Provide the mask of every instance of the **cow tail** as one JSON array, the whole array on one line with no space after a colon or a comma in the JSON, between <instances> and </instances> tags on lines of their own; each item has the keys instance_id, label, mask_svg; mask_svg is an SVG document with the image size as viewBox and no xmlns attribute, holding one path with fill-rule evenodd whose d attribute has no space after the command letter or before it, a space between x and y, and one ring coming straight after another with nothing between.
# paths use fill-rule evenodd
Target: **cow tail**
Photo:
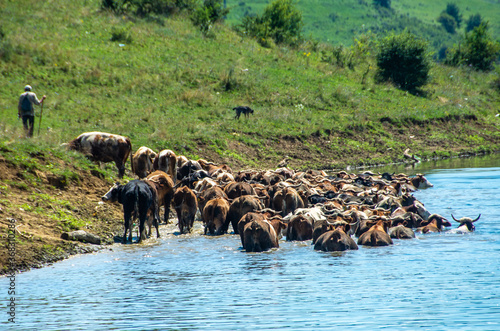
<instances>
[{"instance_id":1,"label":"cow tail","mask_svg":"<svg viewBox=\"0 0 500 331\"><path fill-rule=\"evenodd\" d=\"M132 150L132 145L130 139L127 138L126 140L128 147L128 151L125 156L123 162L123 163L124 168L126 163L129 156L130 156L131 168L132 166L132 155L131 157L130 155Z\"/></svg>"}]
</instances>

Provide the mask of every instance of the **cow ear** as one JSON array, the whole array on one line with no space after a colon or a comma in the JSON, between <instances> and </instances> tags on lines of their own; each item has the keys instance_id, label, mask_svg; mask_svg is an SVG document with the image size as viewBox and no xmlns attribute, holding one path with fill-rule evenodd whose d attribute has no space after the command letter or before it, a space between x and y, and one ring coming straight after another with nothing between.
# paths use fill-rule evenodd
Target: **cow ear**
<instances>
[{"instance_id":1,"label":"cow ear","mask_svg":"<svg viewBox=\"0 0 500 331\"><path fill-rule=\"evenodd\" d=\"M350 224L345 224L344 227L344 231L345 233L349 232L351 227L350 228Z\"/></svg>"}]
</instances>

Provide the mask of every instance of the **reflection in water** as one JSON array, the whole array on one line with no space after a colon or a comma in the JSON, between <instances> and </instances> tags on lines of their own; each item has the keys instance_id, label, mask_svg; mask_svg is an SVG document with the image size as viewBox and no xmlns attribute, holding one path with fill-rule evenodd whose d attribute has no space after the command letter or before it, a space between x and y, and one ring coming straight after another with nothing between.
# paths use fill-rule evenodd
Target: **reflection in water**
<instances>
[{"instance_id":1,"label":"reflection in water","mask_svg":"<svg viewBox=\"0 0 500 331\"><path fill-rule=\"evenodd\" d=\"M280 248L263 253L247 253L242 250L239 236L229 235L214 237L203 236L201 224L196 224L194 234L176 235L175 225L161 227L162 237L140 245L116 245L109 251L75 257L49 267L20 274L17 279L19 301L16 330L98 330L254 330L289 329L298 330L335 329L393 329L397 330L432 329L499 330L500 326L498 315L500 304L500 216L497 193L500 182L500 168L468 169L451 170L435 169L426 173L435 187L414 193L430 211L449 217L452 212L456 217L482 215L476 226L476 232L471 234L417 234L417 239L396 241L391 247L361 247L356 251L328 253L314 251L311 242L280 242Z\"/></svg>"}]
</instances>

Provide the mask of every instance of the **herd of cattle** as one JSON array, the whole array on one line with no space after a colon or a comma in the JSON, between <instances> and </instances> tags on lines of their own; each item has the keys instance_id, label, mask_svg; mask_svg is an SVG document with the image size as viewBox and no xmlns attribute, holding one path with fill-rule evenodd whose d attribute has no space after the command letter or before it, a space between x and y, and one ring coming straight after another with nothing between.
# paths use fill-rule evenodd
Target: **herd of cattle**
<instances>
[{"instance_id":1,"label":"herd of cattle","mask_svg":"<svg viewBox=\"0 0 500 331\"><path fill-rule=\"evenodd\" d=\"M220 235L228 233L230 224L235 234L239 234L243 248L250 252L259 252L278 247L280 236L285 235L287 241L302 240L312 240L315 249L325 251L340 251L358 249L358 245L381 246L394 244L392 239L409 239L415 237L415 231L423 233L442 231L452 225L445 217L431 213L411 193L416 190L433 186L421 173L411 178L404 174L375 174L369 171L357 175L341 171L331 176L318 170L294 171L286 167L265 171L250 170L234 172L226 165L217 165L202 159L195 161L176 155L172 150L163 150L158 153L146 147L141 147L131 157L132 171L138 178L123 185L117 183L101 198L108 202L117 202L123 205L125 230L122 242L132 241L132 225L135 218L139 218L139 242L151 234L153 225L159 238L160 207L164 206L164 222L168 223L171 205L176 211L180 233L190 232L197 215L203 223L205 235ZM94 160L104 162L114 161L122 178L125 170L125 163L131 152L131 141L126 137L100 132L91 132L82 134L68 144L69 148L83 152ZM458 219L452 218L459 223L458 227L449 231L460 233L475 231L474 224L479 218L473 219L466 217Z\"/></svg>"}]
</instances>

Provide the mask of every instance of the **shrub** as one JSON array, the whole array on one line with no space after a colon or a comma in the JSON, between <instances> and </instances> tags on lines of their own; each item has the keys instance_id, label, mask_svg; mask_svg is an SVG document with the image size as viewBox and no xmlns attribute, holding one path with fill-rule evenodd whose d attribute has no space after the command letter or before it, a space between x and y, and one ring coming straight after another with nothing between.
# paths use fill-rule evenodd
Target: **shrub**
<instances>
[{"instance_id":1,"label":"shrub","mask_svg":"<svg viewBox=\"0 0 500 331\"><path fill-rule=\"evenodd\" d=\"M413 91L427 83L431 63L430 56L427 51L428 46L426 41L418 38L406 30L400 34L395 35L394 33L382 39L379 45L379 51L376 57L378 67L376 76L379 81L389 81L397 85L403 90Z\"/></svg>"},{"instance_id":2,"label":"shrub","mask_svg":"<svg viewBox=\"0 0 500 331\"><path fill-rule=\"evenodd\" d=\"M457 27L457 23L455 19L450 15L444 12L442 12L438 18L437 21L442 24L444 28L448 33L453 34L455 33Z\"/></svg>"},{"instance_id":3,"label":"shrub","mask_svg":"<svg viewBox=\"0 0 500 331\"><path fill-rule=\"evenodd\" d=\"M445 64L454 66L465 65L473 67L478 70L485 71L493 70L493 65L500 53L500 45L498 42L491 39L487 32L488 22L483 22L469 33L465 33L463 40L458 46L456 45L448 52Z\"/></svg>"},{"instance_id":4,"label":"shrub","mask_svg":"<svg viewBox=\"0 0 500 331\"><path fill-rule=\"evenodd\" d=\"M277 44L297 45L302 39L301 35L303 26L302 15L294 6L291 0L275 0L266 7L262 16L257 15L252 17L246 16L240 25L235 28L242 33L258 39L256 40L261 40L266 44L270 44L266 39L271 38Z\"/></svg>"},{"instance_id":5,"label":"shrub","mask_svg":"<svg viewBox=\"0 0 500 331\"><path fill-rule=\"evenodd\" d=\"M112 28L110 41L116 41L123 42L128 44L132 43L132 36L130 30L130 25L126 25L128 26L121 27L117 27L113 26Z\"/></svg>"}]
</instances>

